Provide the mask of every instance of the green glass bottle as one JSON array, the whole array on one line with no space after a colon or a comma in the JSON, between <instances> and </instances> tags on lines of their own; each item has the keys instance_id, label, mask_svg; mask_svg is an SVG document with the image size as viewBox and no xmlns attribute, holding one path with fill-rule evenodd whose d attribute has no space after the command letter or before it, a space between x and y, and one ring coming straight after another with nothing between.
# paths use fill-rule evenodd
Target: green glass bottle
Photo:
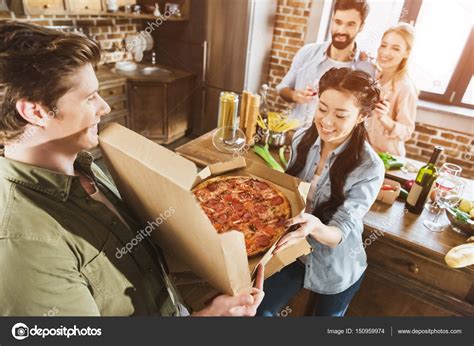
<instances>
[{"instance_id":1,"label":"green glass bottle","mask_svg":"<svg viewBox=\"0 0 474 346\"><path fill-rule=\"evenodd\" d=\"M416 214L421 214L427 199L432 187L438 176L438 171L436 167L436 164L443 149L444 148L440 146L436 146L427 165L421 167L417 174L415 181L410 191L406 201L406 207L409 212Z\"/></svg>"}]
</instances>

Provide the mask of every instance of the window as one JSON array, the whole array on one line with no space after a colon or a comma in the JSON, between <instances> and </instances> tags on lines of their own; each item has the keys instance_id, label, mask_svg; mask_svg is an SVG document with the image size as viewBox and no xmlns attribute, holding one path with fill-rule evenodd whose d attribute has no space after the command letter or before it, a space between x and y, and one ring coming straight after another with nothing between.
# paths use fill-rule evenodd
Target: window
<instances>
[{"instance_id":1,"label":"window","mask_svg":"<svg viewBox=\"0 0 474 346\"><path fill-rule=\"evenodd\" d=\"M460 105L473 108L472 99L472 88L473 62L472 55L474 38L472 25L473 5L472 0L452 0L448 3L434 0L421 0L417 11L412 6L412 12L408 14L412 19L416 28L416 40L411 57L413 65L411 73L419 88L422 92L420 96L425 99L451 104ZM406 3L414 3L418 0L407 0Z\"/></svg>"},{"instance_id":2,"label":"window","mask_svg":"<svg viewBox=\"0 0 474 346\"><path fill-rule=\"evenodd\" d=\"M452 0L448 1L430 0L368 0L370 7L370 12L363 31L357 36L357 41L361 49L375 56L383 34L388 28L399 22L408 22L414 25L416 29L416 37L410 60L409 71L421 93L419 98L431 101L474 109L474 88L473 84L474 64L473 58L474 42L474 32L472 24L474 1L470 0ZM326 39L330 39L329 27L326 34Z\"/></svg>"}]
</instances>

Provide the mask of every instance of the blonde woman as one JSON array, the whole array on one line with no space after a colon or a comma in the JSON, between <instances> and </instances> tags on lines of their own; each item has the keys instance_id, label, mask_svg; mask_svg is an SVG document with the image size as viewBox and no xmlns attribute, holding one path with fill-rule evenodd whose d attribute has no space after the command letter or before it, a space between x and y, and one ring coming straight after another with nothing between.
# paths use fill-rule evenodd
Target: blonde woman
<instances>
[{"instance_id":1,"label":"blonde woman","mask_svg":"<svg viewBox=\"0 0 474 346\"><path fill-rule=\"evenodd\" d=\"M410 139L415 128L416 108L418 93L414 83L407 73L407 66L414 39L414 29L410 24L402 23L387 30L384 34L378 51L377 62L379 72L377 78L382 87L384 101L379 103L374 112L374 116L369 118L367 122L367 127L370 143L377 152L388 152L393 155L404 157L406 153L404 143Z\"/></svg>"}]
</instances>

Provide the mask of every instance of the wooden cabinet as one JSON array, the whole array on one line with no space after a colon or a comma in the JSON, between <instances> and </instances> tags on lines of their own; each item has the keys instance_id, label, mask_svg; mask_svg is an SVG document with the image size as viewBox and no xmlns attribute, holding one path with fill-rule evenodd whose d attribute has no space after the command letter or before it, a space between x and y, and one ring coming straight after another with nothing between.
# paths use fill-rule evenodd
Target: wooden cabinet
<instances>
[{"instance_id":1,"label":"wooden cabinet","mask_svg":"<svg viewBox=\"0 0 474 346\"><path fill-rule=\"evenodd\" d=\"M166 112L165 85L159 83L139 82L132 82L129 87L131 122L131 128L135 131L151 139L162 141L166 140Z\"/></svg>"},{"instance_id":2,"label":"wooden cabinet","mask_svg":"<svg viewBox=\"0 0 474 346\"><path fill-rule=\"evenodd\" d=\"M12 1L11 10L17 13L23 13L31 15L43 15L64 14L66 11L64 0L23 0L22 5L20 0L16 1ZM23 4L23 10L20 9Z\"/></svg>"},{"instance_id":3,"label":"wooden cabinet","mask_svg":"<svg viewBox=\"0 0 474 346\"><path fill-rule=\"evenodd\" d=\"M133 130L160 144L168 144L179 138L184 136L188 128L189 119L191 111L191 95L193 90L194 79L191 75L183 78L178 79L168 82L162 82L149 80L145 81L129 81L130 113L130 125Z\"/></svg>"},{"instance_id":4,"label":"wooden cabinet","mask_svg":"<svg viewBox=\"0 0 474 346\"><path fill-rule=\"evenodd\" d=\"M102 10L102 5L101 0L66 0L66 6L68 13L73 14L99 14Z\"/></svg>"},{"instance_id":5,"label":"wooden cabinet","mask_svg":"<svg viewBox=\"0 0 474 346\"><path fill-rule=\"evenodd\" d=\"M378 239L366 248L369 264L363 284L351 303L348 315L369 316L474 316L474 270L470 268L455 269L447 267L443 259L432 256L428 256L407 245L384 236ZM365 238L370 237L371 231L367 230L363 233Z\"/></svg>"}]
</instances>

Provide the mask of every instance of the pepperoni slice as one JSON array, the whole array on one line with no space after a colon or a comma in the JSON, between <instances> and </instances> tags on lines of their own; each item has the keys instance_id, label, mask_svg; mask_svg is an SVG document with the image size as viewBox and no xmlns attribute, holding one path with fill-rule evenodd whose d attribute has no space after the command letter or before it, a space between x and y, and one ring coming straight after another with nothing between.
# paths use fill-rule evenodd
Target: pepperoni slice
<instances>
[{"instance_id":1,"label":"pepperoni slice","mask_svg":"<svg viewBox=\"0 0 474 346\"><path fill-rule=\"evenodd\" d=\"M233 213L231 217L231 221L236 222L236 221L240 221L242 218L242 216L236 213Z\"/></svg>"},{"instance_id":2,"label":"pepperoni slice","mask_svg":"<svg viewBox=\"0 0 474 346\"><path fill-rule=\"evenodd\" d=\"M272 205L279 205L283 203L284 203L284 199L280 196L277 196L273 198L272 199L271 201Z\"/></svg>"},{"instance_id":3,"label":"pepperoni slice","mask_svg":"<svg viewBox=\"0 0 474 346\"><path fill-rule=\"evenodd\" d=\"M284 218L280 218L276 223L276 226L280 227L285 226L285 222L286 222Z\"/></svg>"},{"instance_id":4,"label":"pepperoni slice","mask_svg":"<svg viewBox=\"0 0 474 346\"><path fill-rule=\"evenodd\" d=\"M218 186L217 183L211 183L207 185L207 189L212 192L216 190L217 190Z\"/></svg>"},{"instance_id":5,"label":"pepperoni slice","mask_svg":"<svg viewBox=\"0 0 474 346\"><path fill-rule=\"evenodd\" d=\"M240 202L241 201L246 201L250 200L251 196L250 193L246 192L241 192L239 195Z\"/></svg>"},{"instance_id":6,"label":"pepperoni slice","mask_svg":"<svg viewBox=\"0 0 474 346\"><path fill-rule=\"evenodd\" d=\"M248 221L252 218L252 214L250 212L246 212L242 217L244 221Z\"/></svg>"},{"instance_id":7,"label":"pepperoni slice","mask_svg":"<svg viewBox=\"0 0 474 346\"><path fill-rule=\"evenodd\" d=\"M257 187L261 190L265 190L269 188L269 185L267 183L258 181L256 183Z\"/></svg>"},{"instance_id":8,"label":"pepperoni slice","mask_svg":"<svg viewBox=\"0 0 474 346\"><path fill-rule=\"evenodd\" d=\"M276 233L276 229L274 227L270 226L266 226L263 230L263 232L264 232L270 236L274 236Z\"/></svg>"},{"instance_id":9,"label":"pepperoni slice","mask_svg":"<svg viewBox=\"0 0 474 346\"><path fill-rule=\"evenodd\" d=\"M256 244L260 247L265 247L269 245L270 245L271 239L268 235L264 234L259 234L261 235L256 236L254 240L255 240L255 244Z\"/></svg>"},{"instance_id":10,"label":"pepperoni slice","mask_svg":"<svg viewBox=\"0 0 474 346\"><path fill-rule=\"evenodd\" d=\"M252 221L252 223L256 228L257 229L261 229L263 226L264 225L262 220L260 219L256 219Z\"/></svg>"},{"instance_id":11,"label":"pepperoni slice","mask_svg":"<svg viewBox=\"0 0 474 346\"><path fill-rule=\"evenodd\" d=\"M243 204L239 202L234 200L233 202L232 200L232 205L233 209L237 211L241 211L244 210L244 206Z\"/></svg>"},{"instance_id":12,"label":"pepperoni slice","mask_svg":"<svg viewBox=\"0 0 474 346\"><path fill-rule=\"evenodd\" d=\"M232 194L229 193L224 195L224 200L229 202L233 200L233 198Z\"/></svg>"},{"instance_id":13,"label":"pepperoni slice","mask_svg":"<svg viewBox=\"0 0 474 346\"><path fill-rule=\"evenodd\" d=\"M213 209L217 212L222 212L220 211L224 210L225 206L223 203L219 202L218 203L212 204L211 208Z\"/></svg>"},{"instance_id":14,"label":"pepperoni slice","mask_svg":"<svg viewBox=\"0 0 474 346\"><path fill-rule=\"evenodd\" d=\"M227 181L227 184L228 188L233 189L236 187L236 182L233 180L229 180L231 181Z\"/></svg>"},{"instance_id":15,"label":"pepperoni slice","mask_svg":"<svg viewBox=\"0 0 474 346\"><path fill-rule=\"evenodd\" d=\"M264 205L260 204L258 204L255 208L258 213L264 213L266 212L268 208Z\"/></svg>"},{"instance_id":16,"label":"pepperoni slice","mask_svg":"<svg viewBox=\"0 0 474 346\"><path fill-rule=\"evenodd\" d=\"M219 214L216 218L217 222L222 223L226 222L228 218L227 214L223 213L221 214Z\"/></svg>"}]
</instances>

